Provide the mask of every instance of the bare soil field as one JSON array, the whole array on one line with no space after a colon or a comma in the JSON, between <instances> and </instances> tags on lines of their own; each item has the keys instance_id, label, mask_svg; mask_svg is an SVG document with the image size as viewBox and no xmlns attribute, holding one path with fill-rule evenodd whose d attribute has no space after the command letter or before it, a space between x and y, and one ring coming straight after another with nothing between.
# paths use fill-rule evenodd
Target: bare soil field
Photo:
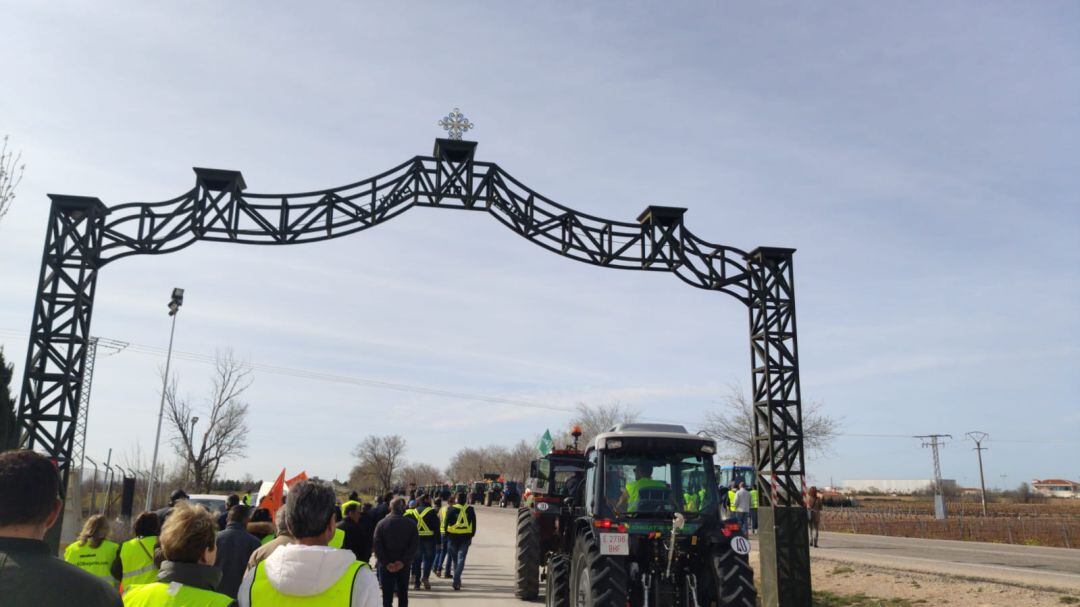
<instances>
[{"instance_id":1,"label":"bare soil field","mask_svg":"<svg viewBox=\"0 0 1080 607\"><path fill-rule=\"evenodd\" d=\"M1080 596L947 576L906 572L818 559L811 564L816 607L896 607L949 605L963 607L1044 607L1080 604Z\"/></svg>"},{"instance_id":2,"label":"bare soil field","mask_svg":"<svg viewBox=\"0 0 1080 607\"><path fill-rule=\"evenodd\" d=\"M1049 500L1037 503L996 502L988 504L988 514L983 518L979 502L955 501L947 503L948 519L941 521L933 517L933 505L928 498L860 497L855 507L825 508L822 518L822 529L835 532L933 539L942 539L1074 548L1080 548L1080 500Z\"/></svg>"}]
</instances>

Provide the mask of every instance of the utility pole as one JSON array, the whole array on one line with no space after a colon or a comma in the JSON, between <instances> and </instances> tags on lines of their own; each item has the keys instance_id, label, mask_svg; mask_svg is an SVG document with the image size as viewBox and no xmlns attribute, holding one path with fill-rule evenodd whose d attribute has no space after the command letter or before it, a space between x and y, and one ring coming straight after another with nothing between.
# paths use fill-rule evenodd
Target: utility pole
<instances>
[{"instance_id":1,"label":"utility pole","mask_svg":"<svg viewBox=\"0 0 1080 607\"><path fill-rule=\"evenodd\" d=\"M931 447L933 456L934 474L935 508L935 518L941 520L945 519L946 515L941 477L939 447L945 444L942 439L946 438L951 439L952 435L942 434L933 434L931 435L921 435L913 437L923 440L922 447Z\"/></svg>"},{"instance_id":2,"label":"utility pole","mask_svg":"<svg viewBox=\"0 0 1080 607\"><path fill-rule=\"evenodd\" d=\"M988 449L981 446L981 442L988 438L990 434L980 431L972 431L965 434L977 445L973 450L977 450L980 476L981 500L982 512L983 516L987 517L987 508L985 484L981 451Z\"/></svg>"}]
</instances>

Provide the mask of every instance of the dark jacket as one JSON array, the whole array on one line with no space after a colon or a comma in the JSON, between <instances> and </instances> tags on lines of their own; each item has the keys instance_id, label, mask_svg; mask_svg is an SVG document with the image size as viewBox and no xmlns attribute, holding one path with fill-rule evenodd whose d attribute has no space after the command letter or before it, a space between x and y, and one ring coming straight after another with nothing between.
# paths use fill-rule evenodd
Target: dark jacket
<instances>
[{"instance_id":1,"label":"dark jacket","mask_svg":"<svg viewBox=\"0 0 1080 607\"><path fill-rule=\"evenodd\" d=\"M214 567L221 571L221 580L217 587L218 592L235 598L252 553L261 546L261 542L248 532L244 524L237 522L230 522L223 531L219 532L216 539L217 555Z\"/></svg>"},{"instance_id":2,"label":"dark jacket","mask_svg":"<svg viewBox=\"0 0 1080 607\"><path fill-rule=\"evenodd\" d=\"M227 519L228 515L228 511L220 513L217 518L218 531L223 531L226 527L228 523Z\"/></svg>"},{"instance_id":3,"label":"dark jacket","mask_svg":"<svg viewBox=\"0 0 1080 607\"><path fill-rule=\"evenodd\" d=\"M370 563L373 549L373 542L374 524L370 516L361 515L359 521L355 522L346 516L336 527L345 533L342 549L351 550L359 561Z\"/></svg>"},{"instance_id":4,"label":"dark jacket","mask_svg":"<svg viewBox=\"0 0 1080 607\"><path fill-rule=\"evenodd\" d=\"M471 524L472 532L467 534L445 532L446 537L452 542L459 542L463 540L473 538L477 529L476 515L473 506L465 505L465 512L467 519ZM444 522L446 530L455 524L458 514L458 510L455 504L451 504L447 510Z\"/></svg>"},{"instance_id":5,"label":"dark jacket","mask_svg":"<svg viewBox=\"0 0 1080 607\"><path fill-rule=\"evenodd\" d=\"M387 503L383 502L378 502L372 509L370 514L376 524L388 515L389 511L389 507Z\"/></svg>"},{"instance_id":6,"label":"dark jacket","mask_svg":"<svg viewBox=\"0 0 1080 607\"><path fill-rule=\"evenodd\" d=\"M381 565L389 564L393 562L400 561L408 567L419 549L419 538L415 521L397 514L391 513L376 525L374 536L374 552Z\"/></svg>"},{"instance_id":7,"label":"dark jacket","mask_svg":"<svg viewBox=\"0 0 1080 607\"><path fill-rule=\"evenodd\" d=\"M169 561L163 561L157 577L159 582L168 583L173 582L205 590L210 590L224 594L220 588L221 572L217 567L193 563L185 563ZM236 607L238 602L234 599L228 607Z\"/></svg>"},{"instance_id":8,"label":"dark jacket","mask_svg":"<svg viewBox=\"0 0 1080 607\"><path fill-rule=\"evenodd\" d=\"M77 605L91 607L122 607L122 602L118 593L106 582L52 555L48 547L43 541L30 539L0 537L0 607L72 607L74 597L78 598Z\"/></svg>"},{"instance_id":9,"label":"dark jacket","mask_svg":"<svg viewBox=\"0 0 1080 607\"><path fill-rule=\"evenodd\" d=\"M430 511L424 517L425 525L433 532L433 536L424 536L420 537L420 541L429 541L438 544L441 538L440 522L439 513L439 509L430 505ZM427 506L417 505L415 510L418 514L428 507Z\"/></svg>"}]
</instances>

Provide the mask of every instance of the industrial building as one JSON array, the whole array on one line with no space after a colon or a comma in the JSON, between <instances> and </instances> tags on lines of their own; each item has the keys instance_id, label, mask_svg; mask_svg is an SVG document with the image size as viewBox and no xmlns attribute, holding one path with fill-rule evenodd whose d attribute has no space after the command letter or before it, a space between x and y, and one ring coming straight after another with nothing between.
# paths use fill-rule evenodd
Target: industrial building
<instances>
[{"instance_id":1,"label":"industrial building","mask_svg":"<svg viewBox=\"0 0 1080 607\"><path fill-rule=\"evenodd\" d=\"M843 480L839 488L841 493L874 493L908 495L918 493L928 493L933 491L933 479L874 479L872 480ZM957 482L953 479L942 479L942 488L945 493L954 493L957 489Z\"/></svg>"}]
</instances>

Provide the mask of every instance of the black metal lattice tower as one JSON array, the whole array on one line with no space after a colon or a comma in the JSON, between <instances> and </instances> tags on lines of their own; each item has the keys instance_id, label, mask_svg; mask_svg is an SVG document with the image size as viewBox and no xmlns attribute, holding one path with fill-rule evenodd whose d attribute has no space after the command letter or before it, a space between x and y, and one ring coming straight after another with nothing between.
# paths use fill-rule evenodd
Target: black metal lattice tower
<instances>
[{"instance_id":1,"label":"black metal lattice tower","mask_svg":"<svg viewBox=\"0 0 1080 607\"><path fill-rule=\"evenodd\" d=\"M97 269L128 255L167 254L199 241L259 244L290 244L319 241L354 233L387 221L413 207L442 207L484 212L529 241L558 254L596 266L670 273L694 287L728 293L749 309L755 423L755 463L762 502L761 573L763 605L810 606L810 575L806 517L801 508L804 465L792 256L794 249L760 247L750 252L702 240L684 226L684 208L648 206L634 222L612 221L572 210L528 188L496 164L474 160L476 142L438 138L432 156L417 156L379 175L346 186L297 194L250 194L239 171L196 168L195 187L176 198L158 203L130 203L108 207L95 197L53 196L20 402L19 421L26 445L55 457L65 482L70 469L75 425L86 358Z\"/></svg>"}]
</instances>

